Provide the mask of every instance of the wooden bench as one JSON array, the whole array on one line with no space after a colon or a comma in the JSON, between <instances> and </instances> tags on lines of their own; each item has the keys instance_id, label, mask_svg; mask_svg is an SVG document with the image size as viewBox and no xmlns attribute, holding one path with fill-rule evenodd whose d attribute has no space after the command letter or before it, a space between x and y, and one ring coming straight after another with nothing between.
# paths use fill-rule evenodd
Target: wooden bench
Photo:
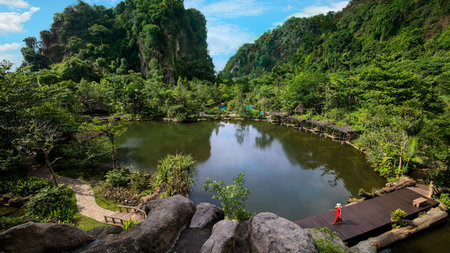
<instances>
[{"instance_id":1,"label":"wooden bench","mask_svg":"<svg viewBox=\"0 0 450 253\"><path fill-rule=\"evenodd\" d=\"M420 197L413 200L413 205L417 208L418 208L426 204L427 203L427 199L422 197Z\"/></svg>"}]
</instances>

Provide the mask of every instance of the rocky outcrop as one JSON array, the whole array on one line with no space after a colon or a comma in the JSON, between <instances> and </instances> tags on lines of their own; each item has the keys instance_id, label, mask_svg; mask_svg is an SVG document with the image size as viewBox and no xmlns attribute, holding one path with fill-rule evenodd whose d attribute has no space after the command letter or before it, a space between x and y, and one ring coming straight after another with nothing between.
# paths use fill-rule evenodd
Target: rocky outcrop
<instances>
[{"instance_id":1,"label":"rocky outcrop","mask_svg":"<svg viewBox=\"0 0 450 253\"><path fill-rule=\"evenodd\" d=\"M249 225L249 239L252 252L297 252L317 252L317 246L311 234L296 224L273 213L259 213L250 220Z\"/></svg>"},{"instance_id":2,"label":"rocky outcrop","mask_svg":"<svg viewBox=\"0 0 450 253\"><path fill-rule=\"evenodd\" d=\"M222 220L214 225L213 228L212 233L210 237L204 244L201 249L200 253L218 253L235 252L235 248L238 237L238 226L239 222L230 220Z\"/></svg>"},{"instance_id":3,"label":"rocky outcrop","mask_svg":"<svg viewBox=\"0 0 450 253\"><path fill-rule=\"evenodd\" d=\"M104 226L98 226L88 231L88 234L96 238L103 238L111 234L119 234L124 231L122 227L116 226L112 226L108 227Z\"/></svg>"},{"instance_id":4,"label":"rocky outcrop","mask_svg":"<svg viewBox=\"0 0 450 253\"><path fill-rule=\"evenodd\" d=\"M147 206L150 211L145 219L142 223L128 231L119 235L112 235L107 237L102 245L90 249L85 252L150 252L154 253L163 252L167 252L176 242L181 230L189 226L191 218L194 214L196 209L195 204L189 199L180 195L177 195L172 197L150 201Z\"/></svg>"},{"instance_id":5,"label":"rocky outcrop","mask_svg":"<svg viewBox=\"0 0 450 253\"><path fill-rule=\"evenodd\" d=\"M152 252L165 252L174 244L179 234L180 230L189 226L191 219L195 212L196 208L195 204L189 199L180 195L177 195L169 198L161 199L152 201L147 205L150 211L147 218L142 223L139 230L135 234L136 242L135 244L138 249L152 249Z\"/></svg>"},{"instance_id":6,"label":"rocky outcrop","mask_svg":"<svg viewBox=\"0 0 450 253\"><path fill-rule=\"evenodd\" d=\"M206 228L200 229L202 228L190 228L183 230L178 241L177 242L175 246L175 250L174 251L178 253L189 253L200 252L201 249L203 245L209 238L211 234L211 230Z\"/></svg>"},{"instance_id":7,"label":"rocky outcrop","mask_svg":"<svg viewBox=\"0 0 450 253\"><path fill-rule=\"evenodd\" d=\"M0 234L0 248L6 252L30 252L31 249L34 252L61 252L78 248L94 240L95 239L80 229L70 225L65 224L41 223L36 223L30 222L12 228Z\"/></svg>"},{"instance_id":8,"label":"rocky outcrop","mask_svg":"<svg viewBox=\"0 0 450 253\"><path fill-rule=\"evenodd\" d=\"M211 230L215 223L219 222L219 221L224 219L224 214L223 210L212 204L208 203L202 203L198 204L196 208L197 208L195 213L191 221L190 228L206 228L210 230Z\"/></svg>"}]
</instances>

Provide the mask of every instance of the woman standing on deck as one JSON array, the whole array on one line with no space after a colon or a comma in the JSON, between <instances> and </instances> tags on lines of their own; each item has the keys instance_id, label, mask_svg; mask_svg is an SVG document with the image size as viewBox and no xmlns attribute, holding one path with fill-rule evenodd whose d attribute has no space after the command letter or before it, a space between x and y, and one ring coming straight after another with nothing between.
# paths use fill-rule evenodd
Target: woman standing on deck
<instances>
[{"instance_id":1,"label":"woman standing on deck","mask_svg":"<svg viewBox=\"0 0 450 253\"><path fill-rule=\"evenodd\" d=\"M337 223L342 223L341 214L342 205L339 203L337 203L335 207L336 211L336 216L334 222L332 223L333 225Z\"/></svg>"}]
</instances>

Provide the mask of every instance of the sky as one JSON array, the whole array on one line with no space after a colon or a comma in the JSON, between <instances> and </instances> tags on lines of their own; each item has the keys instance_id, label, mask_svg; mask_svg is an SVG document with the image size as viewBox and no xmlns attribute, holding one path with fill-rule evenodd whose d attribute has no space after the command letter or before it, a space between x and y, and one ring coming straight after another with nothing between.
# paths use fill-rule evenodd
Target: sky
<instances>
[{"instance_id":1,"label":"sky","mask_svg":"<svg viewBox=\"0 0 450 253\"><path fill-rule=\"evenodd\" d=\"M335 0L184 0L185 8L194 8L199 10L206 16L208 35L208 48L217 72L222 70L228 60L237 50L241 45L252 42L264 33L275 28L291 17L307 17L331 11L339 11L347 5L349 1ZM0 0L0 60L7 60L13 63L15 67L19 67L23 59L19 49L24 46L23 39L27 37L36 37L39 41L39 32L50 28L55 13L62 12L66 6L76 4L78 0ZM90 4L104 5L109 8L114 6L121 0L84 0Z\"/></svg>"}]
</instances>

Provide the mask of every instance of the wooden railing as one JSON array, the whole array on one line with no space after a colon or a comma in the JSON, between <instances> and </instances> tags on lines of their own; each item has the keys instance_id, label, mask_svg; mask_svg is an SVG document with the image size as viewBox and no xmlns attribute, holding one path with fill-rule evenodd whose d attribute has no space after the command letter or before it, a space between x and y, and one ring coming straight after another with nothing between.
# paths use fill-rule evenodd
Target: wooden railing
<instances>
[{"instance_id":1,"label":"wooden railing","mask_svg":"<svg viewBox=\"0 0 450 253\"><path fill-rule=\"evenodd\" d=\"M136 214L138 214L142 215L145 219L146 215L145 211L142 210L136 207L131 206L127 206L119 205L118 208L119 212L123 212L122 209L125 209L126 214L127 213L131 213L129 212L132 211Z\"/></svg>"}]
</instances>

